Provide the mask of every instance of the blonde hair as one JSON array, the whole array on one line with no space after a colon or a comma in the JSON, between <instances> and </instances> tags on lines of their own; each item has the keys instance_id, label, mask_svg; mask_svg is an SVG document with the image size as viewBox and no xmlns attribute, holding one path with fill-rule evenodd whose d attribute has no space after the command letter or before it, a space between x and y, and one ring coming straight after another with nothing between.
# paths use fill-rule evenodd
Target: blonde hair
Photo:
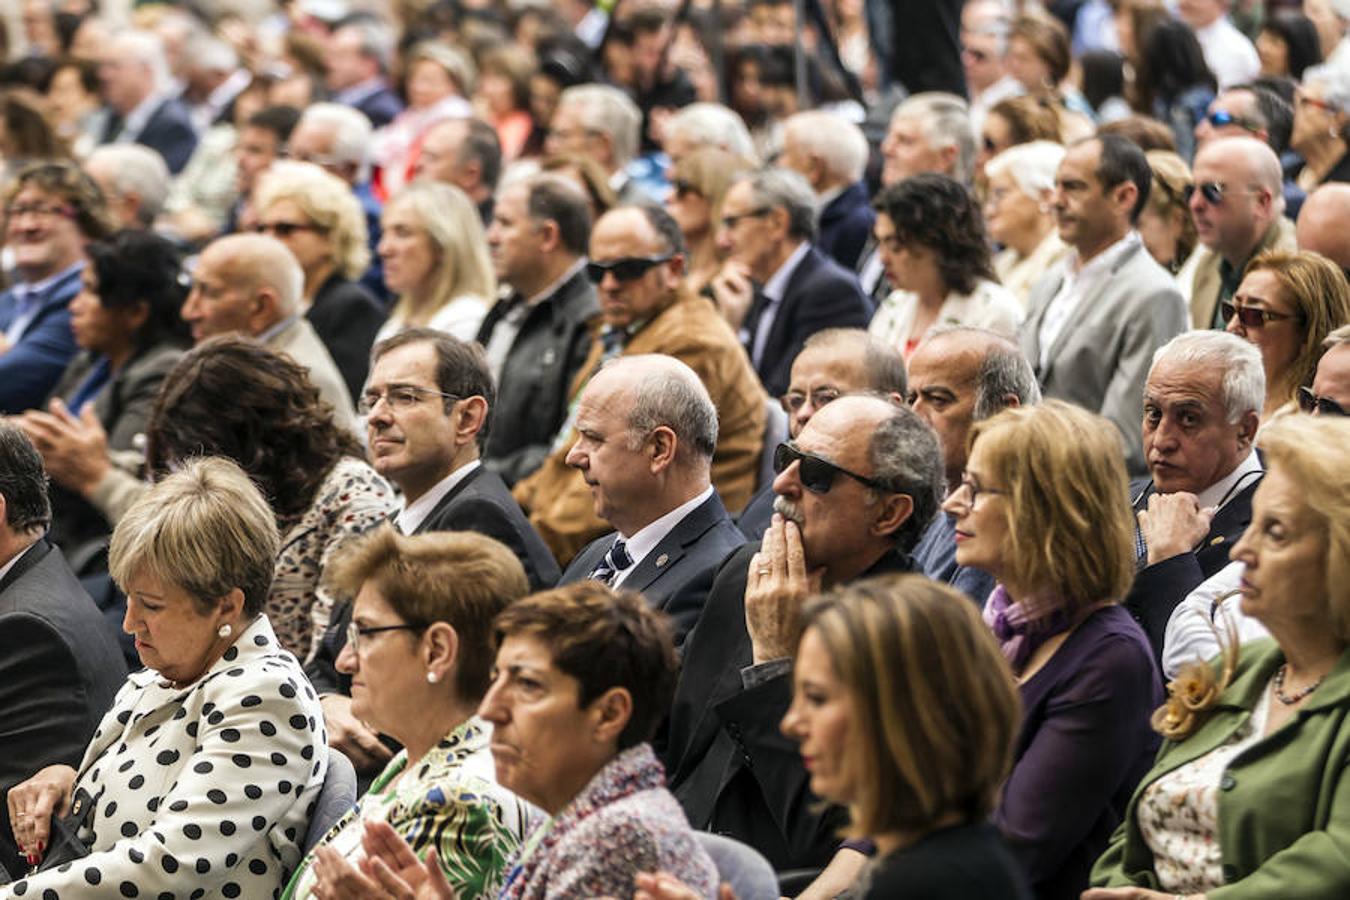
<instances>
[{"instance_id":1,"label":"blonde hair","mask_svg":"<svg viewBox=\"0 0 1350 900\"><path fill-rule=\"evenodd\" d=\"M1021 716L1018 689L992 635L969 600L951 588L916 574L865 579L830 593L805 610L803 631L814 629L852 703L854 715L843 764L855 783L869 786L852 803L849 836L862 837L900 830L928 830L954 812L965 822L982 821L992 811L1011 766L1013 746Z\"/></svg>"},{"instance_id":2,"label":"blonde hair","mask_svg":"<svg viewBox=\"0 0 1350 900\"><path fill-rule=\"evenodd\" d=\"M259 216L277 202L288 201L295 203L312 223L326 233L331 249L334 264L342 277L351 280L359 279L371 263L365 214L359 202L346 183L317 165L295 161L278 161L263 175L255 192L255 204Z\"/></svg>"},{"instance_id":3,"label":"blonde hair","mask_svg":"<svg viewBox=\"0 0 1350 900\"><path fill-rule=\"evenodd\" d=\"M114 528L109 549L109 575L125 591L136 574L147 571L159 580L178 586L193 597L199 610L208 614L232 589L242 589L246 616L261 614L269 593L280 544L274 513L256 486L236 463L218 456L193 459L154 485L130 507Z\"/></svg>"},{"instance_id":4,"label":"blonde hair","mask_svg":"<svg viewBox=\"0 0 1350 900\"><path fill-rule=\"evenodd\" d=\"M400 295L391 317L408 325L426 325L439 308L457 297L470 294L490 302L496 295L496 281L480 216L473 204L461 190L451 185L421 179L407 186L392 199L385 210L404 205L413 212L434 249L438 261L426 290Z\"/></svg>"},{"instance_id":5,"label":"blonde hair","mask_svg":"<svg viewBox=\"0 0 1350 900\"><path fill-rule=\"evenodd\" d=\"M1008 580L1033 592L1051 591L1072 619L1102 601L1117 601L1127 592L1135 574L1134 527L1120 433L1109 420L1062 401L1048 400L1036 406L1012 408L973 425L968 439L968 451L979 441L990 466L983 476L1007 493L1004 555ZM1054 609L1037 610L1048 616Z\"/></svg>"},{"instance_id":6,"label":"blonde hair","mask_svg":"<svg viewBox=\"0 0 1350 900\"><path fill-rule=\"evenodd\" d=\"M1185 190L1193 181L1192 175L1185 161L1176 153L1165 150L1149 150L1145 154L1152 173L1151 187L1146 207L1161 218L1170 219L1176 211L1180 211L1182 227L1174 249L1174 267L1179 268L1188 259L1198 240L1196 229L1185 199Z\"/></svg>"},{"instance_id":7,"label":"blonde hair","mask_svg":"<svg viewBox=\"0 0 1350 900\"><path fill-rule=\"evenodd\" d=\"M1285 373L1267 373L1267 393L1284 392L1283 401L1297 401L1298 387L1309 386L1315 376L1317 364L1325 350L1323 343L1334 330L1350 322L1350 288L1340 267L1322 255L1311 251L1268 251L1257 255L1247 266L1243 276L1255 271L1268 270L1275 276L1301 323L1302 339L1298 355Z\"/></svg>"}]
</instances>

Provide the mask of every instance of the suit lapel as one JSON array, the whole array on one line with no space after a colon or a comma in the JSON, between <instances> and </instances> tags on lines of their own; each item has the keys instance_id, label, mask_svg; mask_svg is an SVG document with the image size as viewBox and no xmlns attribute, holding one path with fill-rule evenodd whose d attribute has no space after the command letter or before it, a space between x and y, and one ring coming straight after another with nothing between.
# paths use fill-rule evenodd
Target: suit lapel
<instances>
[{"instance_id":1,"label":"suit lapel","mask_svg":"<svg viewBox=\"0 0 1350 900\"><path fill-rule=\"evenodd\" d=\"M1053 299L1062 287L1064 279L1064 271L1062 267L1056 267L1053 279L1028 318L1022 326L1025 337L1024 348L1033 367L1043 381L1044 373L1040 372L1039 360L1041 355L1040 340L1040 332L1045 313Z\"/></svg>"},{"instance_id":2,"label":"suit lapel","mask_svg":"<svg viewBox=\"0 0 1350 900\"><path fill-rule=\"evenodd\" d=\"M677 564L686 554L686 548L698 541L720 518L723 510L719 496L714 492L710 497L691 511L670 530L667 534L642 560L631 575L624 579L623 587L640 592L646 590L662 575Z\"/></svg>"},{"instance_id":3,"label":"suit lapel","mask_svg":"<svg viewBox=\"0 0 1350 900\"><path fill-rule=\"evenodd\" d=\"M1048 352L1045 372L1041 373L1043 378L1047 375L1064 346L1077 332L1084 320L1098 312L1109 304L1102 301L1103 294L1124 266L1128 264L1142 247L1142 242L1132 246L1116 259L1110 269L1092 289L1090 293L1080 297L1057 335Z\"/></svg>"},{"instance_id":4,"label":"suit lapel","mask_svg":"<svg viewBox=\"0 0 1350 900\"><path fill-rule=\"evenodd\" d=\"M446 510L479 476L485 470L481 464L460 480L432 509L412 533L417 534L424 533L431 523L438 521Z\"/></svg>"},{"instance_id":5,"label":"suit lapel","mask_svg":"<svg viewBox=\"0 0 1350 900\"><path fill-rule=\"evenodd\" d=\"M0 581L0 594L35 567L53 548L45 538L41 538L23 552L20 557Z\"/></svg>"}]
</instances>

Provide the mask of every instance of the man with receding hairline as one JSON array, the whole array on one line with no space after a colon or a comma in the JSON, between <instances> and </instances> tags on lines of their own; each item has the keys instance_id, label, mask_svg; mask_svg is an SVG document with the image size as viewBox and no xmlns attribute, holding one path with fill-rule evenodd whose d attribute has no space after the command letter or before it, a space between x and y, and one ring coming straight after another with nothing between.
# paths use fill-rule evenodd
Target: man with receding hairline
<instances>
[{"instance_id":1,"label":"man with receding hairline","mask_svg":"<svg viewBox=\"0 0 1350 900\"><path fill-rule=\"evenodd\" d=\"M1296 228L1298 249L1320 253L1333 261L1345 271L1350 273L1350 185L1343 183L1326 183L1308 195L1301 209Z\"/></svg>"}]
</instances>

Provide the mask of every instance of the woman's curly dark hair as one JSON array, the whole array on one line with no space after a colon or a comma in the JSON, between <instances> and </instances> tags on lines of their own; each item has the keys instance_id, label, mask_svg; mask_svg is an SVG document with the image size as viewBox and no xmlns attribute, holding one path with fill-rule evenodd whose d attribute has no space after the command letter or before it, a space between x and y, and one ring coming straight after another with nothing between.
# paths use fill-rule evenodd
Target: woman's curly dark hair
<instances>
[{"instance_id":1,"label":"woman's curly dark hair","mask_svg":"<svg viewBox=\"0 0 1350 900\"><path fill-rule=\"evenodd\" d=\"M300 515L310 506L321 482L342 456L365 457L355 437L336 424L332 412L302 366L248 338L227 335L206 340L184 356L166 378L147 429L147 468L155 478L164 475L177 463L195 456L224 456L238 463L260 488L280 520Z\"/></svg>"},{"instance_id":2,"label":"woman's curly dark hair","mask_svg":"<svg viewBox=\"0 0 1350 900\"><path fill-rule=\"evenodd\" d=\"M925 173L908 178L883 190L874 201L876 212L889 216L901 244L918 244L934 250L939 272L948 290L964 294L972 293L980 279L996 280L991 261L991 253L984 220L978 203L967 188L947 175Z\"/></svg>"}]
</instances>

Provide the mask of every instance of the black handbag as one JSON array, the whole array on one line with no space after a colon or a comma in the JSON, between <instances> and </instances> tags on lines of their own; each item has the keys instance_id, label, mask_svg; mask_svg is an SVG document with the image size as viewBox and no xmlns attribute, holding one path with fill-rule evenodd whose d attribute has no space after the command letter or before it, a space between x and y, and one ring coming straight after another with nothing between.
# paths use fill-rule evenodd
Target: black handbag
<instances>
[{"instance_id":1,"label":"black handbag","mask_svg":"<svg viewBox=\"0 0 1350 900\"><path fill-rule=\"evenodd\" d=\"M86 789L80 788L75 791L70 811L64 818L53 815L46 850L42 860L30 871L29 875L45 871L82 858L89 854L92 841L92 823L98 798L91 798ZM87 841L79 836L82 831L90 835Z\"/></svg>"}]
</instances>

